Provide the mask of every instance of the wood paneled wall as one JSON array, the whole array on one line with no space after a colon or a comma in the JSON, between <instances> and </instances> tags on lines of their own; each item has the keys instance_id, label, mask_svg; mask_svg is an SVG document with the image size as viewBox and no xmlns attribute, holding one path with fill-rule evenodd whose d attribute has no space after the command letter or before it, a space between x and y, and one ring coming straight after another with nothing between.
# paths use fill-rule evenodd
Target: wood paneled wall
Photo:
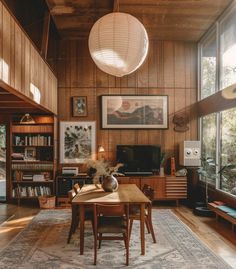
<instances>
[{"instance_id":1,"label":"wood paneled wall","mask_svg":"<svg viewBox=\"0 0 236 269\"><path fill-rule=\"evenodd\" d=\"M197 138L197 121L192 113L191 106L197 101L197 48L196 43L167 41L150 41L150 47L147 59L138 71L128 76L118 78L109 75L99 70L95 65L90 57L86 40L70 41L65 40L60 42L59 49L59 56L57 64L58 70L58 92L59 96L58 113L60 120L81 121L96 121L97 125L97 145L104 145L106 157L111 161L115 160L116 148L116 144L160 144L163 151L168 151L175 155L178 161L178 145L181 140L193 140ZM99 96L109 94L161 95L169 95L169 129L165 130L102 130L100 127L100 108ZM88 104L88 117L72 117L72 105L71 96L87 96ZM175 132L172 120L175 112L185 112L190 119L189 125L189 130L185 132Z\"/></svg>"},{"instance_id":2,"label":"wood paneled wall","mask_svg":"<svg viewBox=\"0 0 236 269\"><path fill-rule=\"evenodd\" d=\"M30 40L11 14L9 12L0 0L0 79L25 96L33 100L34 100L32 92L32 84L40 90L41 96L40 104L57 115L57 80L50 68L44 61Z\"/></svg>"}]
</instances>

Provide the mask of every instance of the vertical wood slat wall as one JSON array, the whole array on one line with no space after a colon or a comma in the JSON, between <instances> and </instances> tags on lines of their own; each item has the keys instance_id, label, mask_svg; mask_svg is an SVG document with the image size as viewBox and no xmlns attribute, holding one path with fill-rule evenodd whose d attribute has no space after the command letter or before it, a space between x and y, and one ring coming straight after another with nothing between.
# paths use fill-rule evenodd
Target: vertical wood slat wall
<instances>
[{"instance_id":1,"label":"vertical wood slat wall","mask_svg":"<svg viewBox=\"0 0 236 269\"><path fill-rule=\"evenodd\" d=\"M16 90L33 100L33 96L30 90L31 83L39 89L41 93L41 97L40 104L55 114L57 114L57 80L50 68L44 61L28 37L20 27L13 16L9 12L0 0L0 79L2 80Z\"/></svg>"},{"instance_id":2,"label":"vertical wood slat wall","mask_svg":"<svg viewBox=\"0 0 236 269\"><path fill-rule=\"evenodd\" d=\"M183 140L193 140L197 138L197 121L193 116L190 107L197 101L197 47L196 43L171 41L150 41L150 46L147 60L145 62L138 71L128 76L118 78L109 75L99 70L94 64L89 54L87 40L69 41L60 41L59 50L59 56L57 64L58 69L59 119L73 121L96 121L97 125L97 145L102 144L106 151L106 156L111 161L115 160L116 148L116 144L160 144L163 151L168 151L175 155L178 161L177 155L179 142ZM165 130L102 130L100 126L101 106L100 108L99 96L108 94L162 95L169 95L169 128ZM72 105L71 96L87 96L88 104L88 117L72 117ZM175 132L172 120L175 112L185 112L190 119L189 130L185 132Z\"/></svg>"}]
</instances>

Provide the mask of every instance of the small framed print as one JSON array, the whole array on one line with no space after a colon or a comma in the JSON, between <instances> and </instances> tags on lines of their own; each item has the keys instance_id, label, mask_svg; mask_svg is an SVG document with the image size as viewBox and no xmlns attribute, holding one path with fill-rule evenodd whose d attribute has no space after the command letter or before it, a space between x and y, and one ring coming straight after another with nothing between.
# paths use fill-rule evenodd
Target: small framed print
<instances>
[{"instance_id":1,"label":"small framed print","mask_svg":"<svg viewBox=\"0 0 236 269\"><path fill-rule=\"evenodd\" d=\"M25 159L28 160L36 160L36 148L34 147L26 147L25 150Z\"/></svg>"},{"instance_id":2,"label":"small framed print","mask_svg":"<svg viewBox=\"0 0 236 269\"><path fill-rule=\"evenodd\" d=\"M73 110L72 113L74 117L83 116L87 116L87 97L85 96L76 96L72 97L72 106Z\"/></svg>"}]
</instances>

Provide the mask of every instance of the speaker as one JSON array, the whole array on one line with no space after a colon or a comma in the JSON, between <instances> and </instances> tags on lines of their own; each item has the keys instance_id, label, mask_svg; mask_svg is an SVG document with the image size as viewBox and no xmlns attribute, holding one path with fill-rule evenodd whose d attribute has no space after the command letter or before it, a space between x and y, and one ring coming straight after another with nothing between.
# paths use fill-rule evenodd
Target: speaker
<instances>
[{"instance_id":1,"label":"speaker","mask_svg":"<svg viewBox=\"0 0 236 269\"><path fill-rule=\"evenodd\" d=\"M201 146L200 141L182 141L179 145L179 164L183 166L197 166L197 167L201 166Z\"/></svg>"}]
</instances>

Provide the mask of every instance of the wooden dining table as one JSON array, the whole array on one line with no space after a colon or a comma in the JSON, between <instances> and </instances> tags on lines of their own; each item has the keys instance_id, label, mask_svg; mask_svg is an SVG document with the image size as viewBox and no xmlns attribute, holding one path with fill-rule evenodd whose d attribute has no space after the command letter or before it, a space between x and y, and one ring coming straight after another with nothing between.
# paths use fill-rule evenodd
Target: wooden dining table
<instances>
[{"instance_id":1,"label":"wooden dining table","mask_svg":"<svg viewBox=\"0 0 236 269\"><path fill-rule=\"evenodd\" d=\"M114 192L105 192L102 188L98 188L93 184L89 185L84 185L80 192L76 195L72 201L72 206L79 206L80 218L80 255L83 255L84 251L84 232L85 210L85 206L92 205L96 203L107 204L119 204L127 203L130 205L140 205L140 228L141 250L141 254L145 256L145 205L151 202L135 184L120 184L118 190Z\"/></svg>"}]
</instances>

